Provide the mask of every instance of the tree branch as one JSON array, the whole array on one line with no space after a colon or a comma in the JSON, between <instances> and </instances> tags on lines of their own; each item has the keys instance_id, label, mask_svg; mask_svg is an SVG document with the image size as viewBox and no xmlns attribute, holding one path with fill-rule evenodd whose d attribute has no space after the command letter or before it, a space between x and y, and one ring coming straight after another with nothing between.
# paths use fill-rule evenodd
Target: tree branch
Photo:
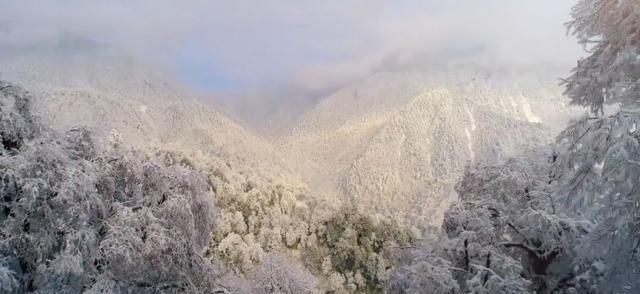
<instances>
[{"instance_id":1,"label":"tree branch","mask_svg":"<svg viewBox=\"0 0 640 294\"><path fill-rule=\"evenodd\" d=\"M506 242L498 244L507 248L511 248L514 247L522 249L528 252L537 256L539 256L539 251L538 249L526 244L521 243L510 242Z\"/></svg>"}]
</instances>

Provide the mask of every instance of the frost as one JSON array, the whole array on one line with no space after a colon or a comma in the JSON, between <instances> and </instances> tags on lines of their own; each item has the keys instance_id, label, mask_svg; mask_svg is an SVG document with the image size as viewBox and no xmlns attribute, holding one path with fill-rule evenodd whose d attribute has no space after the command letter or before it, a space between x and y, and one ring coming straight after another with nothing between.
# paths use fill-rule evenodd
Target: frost
<instances>
[{"instance_id":1,"label":"frost","mask_svg":"<svg viewBox=\"0 0 640 294\"><path fill-rule=\"evenodd\" d=\"M255 286L252 293L261 294L277 293L288 294L308 294L315 293L317 282L316 278L303 267L280 255L268 255L265 259L255 275Z\"/></svg>"},{"instance_id":2,"label":"frost","mask_svg":"<svg viewBox=\"0 0 640 294\"><path fill-rule=\"evenodd\" d=\"M38 124L28 110L30 95L14 85L0 83L0 131L3 141L3 148L0 152L0 207L0 282L2 289L19 293L38 291L42 293L62 292L77 293L84 289L117 293L122 289L138 292L147 291L165 291L193 292L214 287L216 268L204 255L214 228L213 196L209 190L204 176L186 167L166 164L162 155L150 157L134 152L114 153L97 152L90 133L83 129L72 129L60 135Z\"/></svg>"}]
</instances>

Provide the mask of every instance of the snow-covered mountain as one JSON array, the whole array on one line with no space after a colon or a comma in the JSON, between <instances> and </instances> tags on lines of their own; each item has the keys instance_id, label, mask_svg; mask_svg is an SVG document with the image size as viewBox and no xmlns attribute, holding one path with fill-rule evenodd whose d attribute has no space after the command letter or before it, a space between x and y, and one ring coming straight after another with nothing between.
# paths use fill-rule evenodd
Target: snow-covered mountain
<instances>
[{"instance_id":1,"label":"snow-covered mountain","mask_svg":"<svg viewBox=\"0 0 640 294\"><path fill-rule=\"evenodd\" d=\"M151 66L134 58L109 51L88 49L70 54L61 54L58 47L48 50L35 50L11 54L0 55L0 78L22 84L34 94L34 109L51 128L61 131L76 127L86 127L96 134L96 138L103 146L110 140L116 139L126 146L150 150L159 148L216 157L273 175L289 174L283 161L269 143L201 100L199 94L186 88L173 76L159 68Z\"/></svg>"},{"instance_id":2,"label":"snow-covered mountain","mask_svg":"<svg viewBox=\"0 0 640 294\"><path fill-rule=\"evenodd\" d=\"M443 213L455 197L453 187L466 165L473 161L491 161L520 153L529 147L549 142L570 110L566 107L559 88L554 86L553 75L545 70L511 71L490 74L458 67L445 73L386 73L374 75L357 84L345 88L325 99L305 115L298 125L277 141L281 149L288 150L290 158L299 164L300 172L314 191L321 191L334 202L350 202L364 211L398 219L403 222L439 224Z\"/></svg>"}]
</instances>

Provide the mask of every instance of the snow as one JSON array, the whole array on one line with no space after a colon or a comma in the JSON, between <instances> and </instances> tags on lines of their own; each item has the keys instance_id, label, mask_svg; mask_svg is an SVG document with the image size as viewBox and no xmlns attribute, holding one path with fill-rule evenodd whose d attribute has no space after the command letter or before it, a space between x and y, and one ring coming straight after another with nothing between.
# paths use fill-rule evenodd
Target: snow
<instances>
[{"instance_id":1,"label":"snow","mask_svg":"<svg viewBox=\"0 0 640 294\"><path fill-rule=\"evenodd\" d=\"M475 159L475 154L473 150L473 140L471 132L468 128L465 128L465 132L467 139L467 148L468 148L471 160L472 161L476 160Z\"/></svg>"},{"instance_id":2,"label":"snow","mask_svg":"<svg viewBox=\"0 0 640 294\"><path fill-rule=\"evenodd\" d=\"M466 107L465 108L466 114L467 114L471 123L471 130L474 131L478 128L477 127L474 116L473 115L468 106Z\"/></svg>"},{"instance_id":3,"label":"snow","mask_svg":"<svg viewBox=\"0 0 640 294\"><path fill-rule=\"evenodd\" d=\"M596 162L593 166L594 170L598 175L602 175L602 171L604 166L604 160L600 162Z\"/></svg>"},{"instance_id":4,"label":"snow","mask_svg":"<svg viewBox=\"0 0 640 294\"><path fill-rule=\"evenodd\" d=\"M542 119L534 114L529 103L524 99L522 99L522 110L527 120L532 123L542 123Z\"/></svg>"}]
</instances>

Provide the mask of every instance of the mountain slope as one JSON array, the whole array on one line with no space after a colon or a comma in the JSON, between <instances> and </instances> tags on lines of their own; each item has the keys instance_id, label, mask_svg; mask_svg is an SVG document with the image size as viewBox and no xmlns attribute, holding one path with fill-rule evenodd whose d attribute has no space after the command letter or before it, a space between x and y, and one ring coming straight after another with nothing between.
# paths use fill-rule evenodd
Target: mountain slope
<instances>
[{"instance_id":1,"label":"mountain slope","mask_svg":"<svg viewBox=\"0 0 640 294\"><path fill-rule=\"evenodd\" d=\"M98 145L104 145L114 137L127 146L152 150L157 148L196 154L195 158L212 158L241 166L247 172L299 186L304 182L316 197L334 205L351 203L368 213L376 213L405 222L408 218L413 223L439 223L446 207L455 196L452 187L466 164L471 161L496 159L515 154L527 147L549 140L555 125L565 114L559 90L551 86L555 81L546 69L524 69L516 71L498 71L480 68L450 68L441 72L380 73L340 90L322 101L285 135L268 142L196 99L198 95L186 89L160 70L121 55L90 49L70 54L51 53L46 50L15 53L0 59L0 74L5 78L19 82L36 91L35 107L55 130L63 130L84 125L97 134Z\"/></svg>"},{"instance_id":2,"label":"mountain slope","mask_svg":"<svg viewBox=\"0 0 640 294\"><path fill-rule=\"evenodd\" d=\"M445 74L378 74L359 84L343 89L323 101L304 118L289 134L278 141L282 149L288 150L293 161L299 162L301 173L313 191L321 191L334 202L350 202L364 211L416 224L439 224L443 213L454 198L453 186L467 163L474 161L490 161L516 154L529 147L549 142L557 124L567 112L559 90L538 77L515 73L488 76L464 70L455 70Z\"/></svg>"},{"instance_id":3,"label":"mountain slope","mask_svg":"<svg viewBox=\"0 0 640 294\"><path fill-rule=\"evenodd\" d=\"M53 129L62 130L80 126L86 127L96 134L97 140L103 145L112 137L119 137L119 141L128 146L146 149L160 148L208 154L276 175L280 173L288 174L284 163L268 143L219 112L197 100L198 95L175 82L174 78L160 70L129 57L104 51L92 51L69 54L45 51L11 54L0 59L0 74L3 78L21 83L31 89L35 95L34 107Z\"/></svg>"}]
</instances>

